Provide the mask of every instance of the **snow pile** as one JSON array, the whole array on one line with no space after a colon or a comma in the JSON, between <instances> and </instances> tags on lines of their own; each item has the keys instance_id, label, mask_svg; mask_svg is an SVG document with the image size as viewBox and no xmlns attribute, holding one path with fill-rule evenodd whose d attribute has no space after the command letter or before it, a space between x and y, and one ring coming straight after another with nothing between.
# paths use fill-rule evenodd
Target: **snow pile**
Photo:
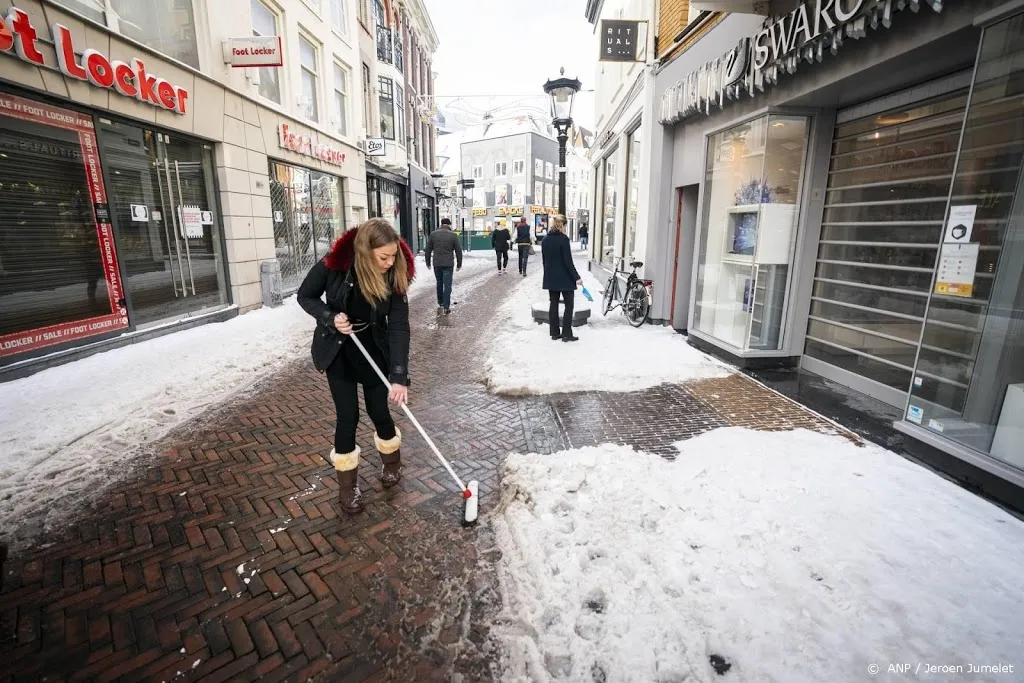
<instances>
[{"instance_id":1,"label":"snow pile","mask_svg":"<svg viewBox=\"0 0 1024 683\"><path fill-rule=\"evenodd\" d=\"M55 502L91 491L118 473L141 446L154 441L202 411L253 385L260 378L307 353L314 322L290 297L282 307L261 309L222 323L209 324L96 355L0 385L0 492L0 526L8 530L32 516L48 513Z\"/></svg>"},{"instance_id":2,"label":"snow pile","mask_svg":"<svg viewBox=\"0 0 1024 683\"><path fill-rule=\"evenodd\" d=\"M803 431L767 433L731 428L716 430L677 445L681 455L674 463L618 445L588 448L547 456L511 456L506 464L503 500L495 524L503 561L501 581L506 612L495 630L505 653L503 664L506 680L861 682L878 666L884 680L904 680L887 674L890 663L971 664L1024 666L1024 588L1019 575L1024 562L1024 524L994 506L898 456L872 446L860 448L839 437ZM1015 675L974 672L963 680L1007 681ZM914 680L950 680L950 675L922 671ZM730 667L723 679L714 673L712 656L719 668Z\"/></svg>"},{"instance_id":3,"label":"snow pile","mask_svg":"<svg viewBox=\"0 0 1024 683\"><path fill-rule=\"evenodd\" d=\"M573 330L580 341L568 344L551 340L547 324L539 325L532 318L533 304L548 302L548 292L542 289L542 267L535 256L531 261L531 274L519 284L499 312L500 333L492 340L485 369L487 386L495 393L509 395L528 395L586 391L636 391L667 383L676 383L729 375L731 369L690 346L684 337L670 328L646 324L640 328L632 328L618 309L605 317L601 312L602 284L578 261L577 268L595 301L590 304L578 290L575 307L590 306L591 312L588 325Z\"/></svg>"}]
</instances>

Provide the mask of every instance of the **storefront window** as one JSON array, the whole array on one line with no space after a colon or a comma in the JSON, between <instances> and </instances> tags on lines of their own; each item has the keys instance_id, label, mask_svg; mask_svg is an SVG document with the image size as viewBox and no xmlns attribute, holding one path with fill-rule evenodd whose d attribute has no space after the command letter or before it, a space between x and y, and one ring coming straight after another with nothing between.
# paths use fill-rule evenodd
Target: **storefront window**
<instances>
[{"instance_id":1,"label":"storefront window","mask_svg":"<svg viewBox=\"0 0 1024 683\"><path fill-rule=\"evenodd\" d=\"M401 200L406 187L391 180L368 174L367 179L367 190L369 197L368 202L370 206L370 217L381 217L390 221L397 233L407 240L411 242L411 235L403 234L401 218L402 207Z\"/></svg>"},{"instance_id":2,"label":"storefront window","mask_svg":"<svg viewBox=\"0 0 1024 683\"><path fill-rule=\"evenodd\" d=\"M1024 92L1024 13L985 29L958 160L932 287L905 419L1024 470L1024 289Z\"/></svg>"},{"instance_id":3,"label":"storefront window","mask_svg":"<svg viewBox=\"0 0 1024 683\"><path fill-rule=\"evenodd\" d=\"M253 35L257 37L277 36L277 16L260 0L251 0L251 9L253 17ZM281 100L280 67L259 67L259 95L280 104Z\"/></svg>"},{"instance_id":4,"label":"storefront window","mask_svg":"<svg viewBox=\"0 0 1024 683\"><path fill-rule=\"evenodd\" d=\"M332 175L275 162L270 162L271 194L276 252L281 268L283 287L287 290L295 289L312 266L329 252L335 238L345 231L342 179Z\"/></svg>"},{"instance_id":5,"label":"storefront window","mask_svg":"<svg viewBox=\"0 0 1024 683\"><path fill-rule=\"evenodd\" d=\"M629 173L626 180L627 184L627 208L624 241L624 255L628 261L636 258L635 249L639 191L640 161L640 150L642 138L642 127L638 127L629 137L628 153L629 157ZM575 205L575 196L572 203Z\"/></svg>"},{"instance_id":6,"label":"storefront window","mask_svg":"<svg viewBox=\"0 0 1024 683\"><path fill-rule=\"evenodd\" d=\"M0 165L0 359L127 327L128 321L97 148L92 119L72 111L0 93Z\"/></svg>"},{"instance_id":7,"label":"storefront window","mask_svg":"<svg viewBox=\"0 0 1024 683\"><path fill-rule=\"evenodd\" d=\"M617 215L619 204L617 195L621 150L618 148L603 160L603 201L604 211L601 262L608 267L614 267L616 259L615 238L618 219Z\"/></svg>"},{"instance_id":8,"label":"storefront window","mask_svg":"<svg viewBox=\"0 0 1024 683\"><path fill-rule=\"evenodd\" d=\"M768 350L781 349L783 323L793 245L797 229L809 124L807 118L771 115L751 121L713 136L709 141L703 202L704 206L694 319L696 329L736 348Z\"/></svg>"},{"instance_id":9,"label":"storefront window","mask_svg":"<svg viewBox=\"0 0 1024 683\"><path fill-rule=\"evenodd\" d=\"M193 9L191 0L58 0L58 4L106 26L163 54L198 69L199 61Z\"/></svg>"}]
</instances>

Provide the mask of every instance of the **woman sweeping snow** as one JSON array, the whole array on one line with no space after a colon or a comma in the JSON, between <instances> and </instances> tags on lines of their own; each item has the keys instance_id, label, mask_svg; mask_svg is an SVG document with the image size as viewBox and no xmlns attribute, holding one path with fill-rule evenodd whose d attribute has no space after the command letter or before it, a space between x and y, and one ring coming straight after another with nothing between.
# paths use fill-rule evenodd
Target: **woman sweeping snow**
<instances>
[{"instance_id":1,"label":"woman sweeping snow","mask_svg":"<svg viewBox=\"0 0 1024 683\"><path fill-rule=\"evenodd\" d=\"M401 435L392 418L388 403L404 404L408 398L408 366L410 335L407 291L415 273L414 259L410 249L385 219L375 218L346 233L336 241L330 253L310 270L297 292L298 304L317 321L311 349L315 368L326 375L336 410L336 428L333 449L327 459L336 468L339 485L339 502L345 512L354 514L364 510L357 475L361 450L355 441L359 416L358 385L362 384L367 412L375 428L374 442L382 461L381 480L384 487L395 486L401 479ZM382 383L359 349L345 338L353 333L357 336L379 367L388 370L390 390Z\"/></svg>"}]
</instances>

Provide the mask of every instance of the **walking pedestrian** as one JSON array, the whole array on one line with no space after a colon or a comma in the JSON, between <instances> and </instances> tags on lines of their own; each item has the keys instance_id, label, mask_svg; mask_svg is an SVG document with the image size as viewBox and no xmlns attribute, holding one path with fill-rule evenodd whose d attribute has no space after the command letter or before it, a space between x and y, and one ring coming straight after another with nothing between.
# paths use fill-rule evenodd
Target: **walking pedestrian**
<instances>
[{"instance_id":1,"label":"walking pedestrian","mask_svg":"<svg viewBox=\"0 0 1024 683\"><path fill-rule=\"evenodd\" d=\"M579 230L580 244L581 249L586 249L588 244L589 232L589 226L585 223L581 225Z\"/></svg>"},{"instance_id":2,"label":"walking pedestrian","mask_svg":"<svg viewBox=\"0 0 1024 683\"><path fill-rule=\"evenodd\" d=\"M298 290L297 301L317 322L311 349L314 367L326 376L336 410L334 447L327 459L337 471L340 506L346 513L355 514L364 509L358 484L358 468L361 450L356 443L356 431L359 419L358 385L362 385L366 409L375 429L374 442L382 463L380 478L385 488L396 485L402 477L401 452L402 436L391 415L388 403L402 404L408 401L410 329L407 291L415 273L414 257L408 246L385 219L373 218L338 238L328 255L311 269ZM391 388L386 387L348 335L357 336L381 370L388 373Z\"/></svg>"},{"instance_id":3,"label":"walking pedestrian","mask_svg":"<svg viewBox=\"0 0 1024 683\"><path fill-rule=\"evenodd\" d=\"M533 248L533 240L529 226L526 221L525 217L522 217L516 228L516 243L519 253L519 272L521 276L526 277L529 257Z\"/></svg>"},{"instance_id":4,"label":"walking pedestrian","mask_svg":"<svg viewBox=\"0 0 1024 683\"><path fill-rule=\"evenodd\" d=\"M426 242L424 249L427 269L431 268L432 264L437 285L437 300L439 312L443 311L445 315L450 315L451 297L454 270L461 270L463 259L463 252L459 239L451 229L451 220L446 218L441 221L440 228L431 233Z\"/></svg>"},{"instance_id":5,"label":"walking pedestrian","mask_svg":"<svg viewBox=\"0 0 1024 683\"><path fill-rule=\"evenodd\" d=\"M551 339L566 342L574 342L579 340L573 333L572 325L574 309L575 288L583 283L573 261L570 239L565 233L566 219L564 215L558 214L552 220L549 233L542 243L542 261L544 269L543 288L549 291L549 322ZM564 305L564 311L560 324L558 312L560 299Z\"/></svg>"},{"instance_id":6,"label":"walking pedestrian","mask_svg":"<svg viewBox=\"0 0 1024 683\"><path fill-rule=\"evenodd\" d=\"M508 253L511 247L512 238L510 232L505 226L492 232L492 246L496 252L497 264L499 274L505 274L507 271L508 257Z\"/></svg>"}]
</instances>

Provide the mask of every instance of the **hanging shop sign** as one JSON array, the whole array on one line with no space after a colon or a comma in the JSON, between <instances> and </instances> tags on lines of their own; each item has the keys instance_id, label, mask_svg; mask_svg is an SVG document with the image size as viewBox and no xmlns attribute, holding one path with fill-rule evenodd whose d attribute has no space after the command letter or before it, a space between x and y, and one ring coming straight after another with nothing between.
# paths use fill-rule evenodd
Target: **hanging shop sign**
<instances>
[{"instance_id":1,"label":"hanging shop sign","mask_svg":"<svg viewBox=\"0 0 1024 683\"><path fill-rule=\"evenodd\" d=\"M662 124L673 124L696 114L710 115L714 108L722 109L727 101L737 99L744 93L751 97L778 83L779 74L794 74L802 62L815 63L823 61L826 48L835 56L846 39L854 40L866 37L869 29L891 28L892 14L904 9L912 9L915 13L923 3L936 12L942 12L943 0L808 0L786 15L768 20L762 30L752 37L745 37L732 49L720 57L707 62L666 90L661 99L659 119Z\"/></svg>"},{"instance_id":2,"label":"hanging shop sign","mask_svg":"<svg viewBox=\"0 0 1024 683\"><path fill-rule=\"evenodd\" d=\"M373 157L386 156L386 146L385 139L381 137L382 138L367 138L366 143L366 155Z\"/></svg>"},{"instance_id":3,"label":"hanging shop sign","mask_svg":"<svg viewBox=\"0 0 1024 683\"><path fill-rule=\"evenodd\" d=\"M598 61L629 62L637 61L639 26L641 22L634 20L601 20L601 50Z\"/></svg>"},{"instance_id":4,"label":"hanging shop sign","mask_svg":"<svg viewBox=\"0 0 1024 683\"><path fill-rule=\"evenodd\" d=\"M315 158L335 166L342 166L346 158L346 154L326 144L320 144L315 136L297 134L291 131L288 124L282 122L279 126L279 146L284 149Z\"/></svg>"},{"instance_id":5,"label":"hanging shop sign","mask_svg":"<svg viewBox=\"0 0 1024 683\"><path fill-rule=\"evenodd\" d=\"M67 77L88 82L97 87L112 90L126 97L183 115L187 112L188 89L174 86L164 79L148 73L145 63L136 57L128 62L116 60L111 61L101 52L92 48L82 51L80 56L76 51L71 31L60 23L54 23L51 27L58 66ZM40 66L46 66L45 58L38 48L38 34L27 13L13 6L7 13L6 18L0 16L0 51Z\"/></svg>"},{"instance_id":6,"label":"hanging shop sign","mask_svg":"<svg viewBox=\"0 0 1024 683\"><path fill-rule=\"evenodd\" d=\"M225 63L230 64L233 68L250 67L278 67L283 66L283 50L280 36L274 36L264 37L255 36L249 37L232 39L223 43L223 48Z\"/></svg>"},{"instance_id":7,"label":"hanging shop sign","mask_svg":"<svg viewBox=\"0 0 1024 683\"><path fill-rule=\"evenodd\" d=\"M84 165L86 183L91 201L99 252L98 256L107 286L109 313L89 318L65 322L42 328L0 335L0 357L21 353L127 328L129 323L114 238L100 164L97 140L91 117L73 111L10 95L0 93L0 112L3 116L61 129L69 132L76 137L80 155Z\"/></svg>"}]
</instances>

